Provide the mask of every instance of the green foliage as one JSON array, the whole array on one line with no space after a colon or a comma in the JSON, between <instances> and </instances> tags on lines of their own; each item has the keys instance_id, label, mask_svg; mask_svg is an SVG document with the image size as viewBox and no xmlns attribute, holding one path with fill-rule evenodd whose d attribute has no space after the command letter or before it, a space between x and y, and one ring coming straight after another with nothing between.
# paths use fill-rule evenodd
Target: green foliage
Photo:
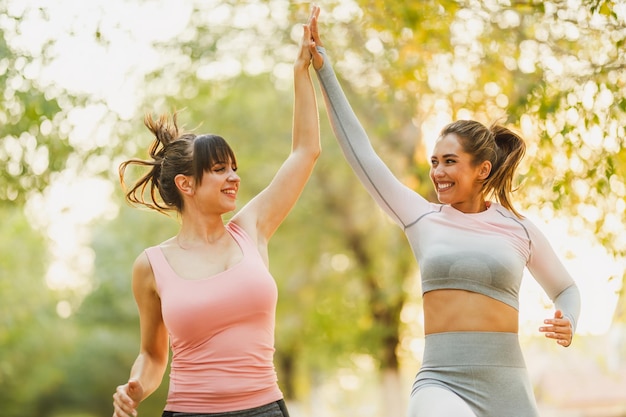
<instances>
[{"instance_id":1,"label":"green foliage","mask_svg":"<svg viewBox=\"0 0 626 417\"><path fill-rule=\"evenodd\" d=\"M176 221L154 212L131 208L120 203L122 207L119 216L113 221L100 224L94 234L93 247L97 254L94 278L95 289L84 301L71 321L80 336L70 353L63 361L63 366L67 371L67 375L52 396L55 400L49 407L61 414L77 410L88 411L94 416L106 416L112 413L111 397L116 386L126 382L132 365L139 350L139 326L137 309L131 290L131 271L134 260L145 248L159 243L175 233ZM166 375L160 389L141 405L139 410L142 415L160 415L164 405L168 379Z\"/></svg>"},{"instance_id":2,"label":"green foliage","mask_svg":"<svg viewBox=\"0 0 626 417\"><path fill-rule=\"evenodd\" d=\"M517 3L510 6L483 3L443 2L420 2L419 13L412 4L362 1L360 5L368 12L361 33L367 33L369 40L379 40L385 44L385 57L392 51L397 59L376 66L386 82L369 89L382 95L402 89L400 98L388 113L388 125L400 124L394 119L407 117L406 112L395 110L399 107L410 105L410 116L420 123L432 117L434 101L454 118L461 114L489 122L505 114L509 123L519 126L524 117L535 127L527 132L533 158L524 175L524 188L521 203L528 206L539 195L556 209L570 215L578 213L580 204L594 204L599 213L588 220L597 231L597 238L617 255L624 255L626 248L615 245L620 231L602 223L614 209L616 202L623 207L625 199L623 189L612 195L602 194L609 181L623 184L626 179L614 172L615 160L624 147L626 113L624 109L624 55L619 51L626 38L626 28L615 12L616 3L611 1L587 1L588 10L572 9L565 3ZM438 19L427 19L433 31L427 39L421 38L423 31L421 16L438 16ZM582 194L572 185L577 180L587 181L590 191ZM451 85L433 83L442 73L449 73L447 79ZM442 60L459 67L451 70L434 64ZM489 84L497 87L495 95L484 88ZM555 161L572 161L576 169ZM466 71L470 82L461 81L466 77L458 71ZM602 199L610 200L609 204L597 203ZM348 55L340 50L335 56ZM531 193L535 198L524 201ZM385 14L389 19L377 19ZM416 159L415 164L426 163ZM620 212L621 221L626 220Z\"/></svg>"},{"instance_id":3,"label":"green foliage","mask_svg":"<svg viewBox=\"0 0 626 417\"><path fill-rule=\"evenodd\" d=\"M44 275L47 258L44 238L32 229L22 210L15 206L3 206L0 210L3 220L0 224L0 293L0 374L0 400L3 404L2 416L19 417L26 415L38 415L42 393L52 390L62 377L63 371L56 366L74 337L66 325L56 314L56 299L46 288Z\"/></svg>"},{"instance_id":4,"label":"green foliage","mask_svg":"<svg viewBox=\"0 0 626 417\"><path fill-rule=\"evenodd\" d=\"M222 4L230 16L255 6L260 19L249 27L210 22L213 5L198 1L186 31L176 39L159 45L169 63L144 79L148 98L135 119L120 123L114 114L105 118L114 127L109 144L76 149L69 140L67 113L87 102L51 86L42 86L22 71L29 63L50 58L29 56L8 46L7 34L0 30L0 173L0 211L3 215L0 266L0 395L3 416L110 416L114 386L125 382L139 346L137 311L130 289L131 264L140 251L176 233L177 221L123 205L117 218L94 226L92 248L96 254L91 291L73 316L62 320L55 311L62 294L47 289L44 278L48 260L45 237L32 230L21 208L30 194L43 191L64 170L105 175L116 181L114 161L145 155L152 138L141 122L141 115L183 109L179 117L189 129L223 135L236 150L242 179L240 206L267 185L290 149L292 94L290 76L280 76L292 62L296 44L294 23L305 19L307 4L289 2L283 20L272 2ZM566 2L518 2L506 7L500 3L450 1L396 2L365 0L356 2L362 8L346 18L343 2L322 3L321 32L344 88L378 152L398 176L421 193L433 199L426 160L429 122L468 116L488 122L505 114L508 122L526 129L529 151L519 203L551 205L557 213L574 214L591 205L598 214L584 219L597 238L617 255L624 255L618 230L610 230L604 220L610 217L624 225L624 188L626 174L624 47L626 31L612 0L585 1L585 10L569 10ZM335 144L320 101L323 155L300 201L270 243L271 270L279 285L276 362L281 386L289 398L305 398L316 378L331 378L336 369L353 364L354 354L372 357L379 368L392 371L406 352L401 351L404 328L399 314L409 298L417 267L401 230L383 215L355 178ZM159 390L139 408L142 415L160 415L167 389L167 376ZM228 55L241 64L240 70L227 75L207 76ZM22 16L8 16L5 1L0 1L5 26L19 30Z\"/></svg>"},{"instance_id":5,"label":"green foliage","mask_svg":"<svg viewBox=\"0 0 626 417\"><path fill-rule=\"evenodd\" d=\"M7 42L5 33L0 26L0 89L3 93L0 99L0 180L3 185L0 189L0 204L13 203L23 204L31 193L40 192L48 185L54 172L63 171L67 158L74 150L68 140L67 133L62 131L58 125L65 112L61 105L70 95L58 95L50 89L45 89L36 82L25 75L26 70L35 63L45 61L46 57L33 57L22 51L12 50ZM5 26L19 29L22 16L12 16L7 13L5 2L0 2L0 13L3 17ZM76 102L77 98L69 98Z\"/></svg>"}]
</instances>

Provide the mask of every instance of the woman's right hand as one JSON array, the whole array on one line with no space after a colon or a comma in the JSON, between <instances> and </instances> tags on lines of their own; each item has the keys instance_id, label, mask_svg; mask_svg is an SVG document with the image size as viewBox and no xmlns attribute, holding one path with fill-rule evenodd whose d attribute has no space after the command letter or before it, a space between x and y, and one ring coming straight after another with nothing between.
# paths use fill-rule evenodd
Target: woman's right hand
<instances>
[{"instance_id":1,"label":"woman's right hand","mask_svg":"<svg viewBox=\"0 0 626 417\"><path fill-rule=\"evenodd\" d=\"M137 416L137 408L143 396L143 387L139 381L132 379L125 384L118 386L113 396L113 402L114 410L113 417L133 417Z\"/></svg>"},{"instance_id":2,"label":"woman's right hand","mask_svg":"<svg viewBox=\"0 0 626 417\"><path fill-rule=\"evenodd\" d=\"M318 18L320 10L319 6L313 4L313 7L310 21L309 23L312 41L313 41L310 45L310 51L312 58L314 69L318 70L322 67L324 62L324 58L319 52L316 47L323 47L323 45L319 35L318 22Z\"/></svg>"}]
</instances>

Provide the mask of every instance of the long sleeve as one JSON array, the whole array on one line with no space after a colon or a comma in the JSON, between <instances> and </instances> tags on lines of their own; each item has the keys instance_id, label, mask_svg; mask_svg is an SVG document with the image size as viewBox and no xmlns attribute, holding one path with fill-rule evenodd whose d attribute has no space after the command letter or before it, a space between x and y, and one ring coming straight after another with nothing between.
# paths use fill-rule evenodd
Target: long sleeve
<instances>
[{"instance_id":1,"label":"long sleeve","mask_svg":"<svg viewBox=\"0 0 626 417\"><path fill-rule=\"evenodd\" d=\"M421 215L430 209L430 204L421 196L398 180L377 154L373 148L365 131L350 105L339 83L323 47L318 47L318 51L324 56L324 64L317 72L332 128L346 159L361 182L380 207L399 225L405 229L415 222Z\"/></svg>"},{"instance_id":2,"label":"long sleeve","mask_svg":"<svg viewBox=\"0 0 626 417\"><path fill-rule=\"evenodd\" d=\"M572 284L564 290L554 299L555 307L563 312L564 317L568 317L575 333L577 327L581 306L581 299L579 290L576 284Z\"/></svg>"},{"instance_id":3,"label":"long sleeve","mask_svg":"<svg viewBox=\"0 0 626 417\"><path fill-rule=\"evenodd\" d=\"M561 310L564 316L570 319L573 329L576 330L581 308L581 300L579 290L575 282L555 252L548 240L535 224L526 219L524 223L529 234L532 244L531 255L527 266L532 275L542 287L546 293L554 303L556 308Z\"/></svg>"}]
</instances>

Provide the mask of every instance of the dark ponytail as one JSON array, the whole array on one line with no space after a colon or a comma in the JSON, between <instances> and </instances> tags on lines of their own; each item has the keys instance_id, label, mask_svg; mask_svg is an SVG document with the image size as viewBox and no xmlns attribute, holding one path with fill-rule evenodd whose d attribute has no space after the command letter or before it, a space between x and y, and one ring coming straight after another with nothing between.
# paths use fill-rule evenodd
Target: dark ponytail
<instances>
[{"instance_id":1,"label":"dark ponytail","mask_svg":"<svg viewBox=\"0 0 626 417\"><path fill-rule=\"evenodd\" d=\"M132 205L142 205L162 213L172 210L182 210L182 200L174 182L174 177L178 174L191 175L192 143L195 136L190 134L180 135L177 123L177 112L170 117L164 113L155 120L149 113L144 117L144 125L153 133L155 139L150 146L148 152L151 159L145 160L134 158L123 162L119 168L119 175L120 181L126 193L126 200ZM135 165L151 168L148 172L136 181L131 187L127 188L124 177L126 169L130 165ZM149 188L150 201L147 201L146 192Z\"/></svg>"},{"instance_id":2,"label":"dark ponytail","mask_svg":"<svg viewBox=\"0 0 626 417\"><path fill-rule=\"evenodd\" d=\"M201 184L204 172L209 171L216 163L229 163L236 167L236 159L234 153L223 137L211 134L198 136L190 133L181 133L177 124L177 112L170 116L164 114L155 120L149 114L144 117L144 124L153 134L155 138L148 151L152 160L131 159L122 163L119 168L119 176L121 184L125 191L126 200L132 205L141 205L165 214L172 209L182 213L184 205L182 197L175 183L175 177L180 174L193 177L198 185ZM150 171L135 182L133 186L128 189L124 179L126 168L130 165L135 165L143 167L149 167ZM149 189L149 202L146 194Z\"/></svg>"}]
</instances>

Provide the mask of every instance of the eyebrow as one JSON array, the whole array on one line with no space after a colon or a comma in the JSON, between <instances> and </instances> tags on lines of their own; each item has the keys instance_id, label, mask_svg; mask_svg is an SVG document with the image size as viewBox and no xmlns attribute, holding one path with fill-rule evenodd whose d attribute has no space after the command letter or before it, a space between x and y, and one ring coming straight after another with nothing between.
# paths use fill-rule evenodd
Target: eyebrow
<instances>
[{"instance_id":1,"label":"eyebrow","mask_svg":"<svg viewBox=\"0 0 626 417\"><path fill-rule=\"evenodd\" d=\"M458 155L453 153L448 153L450 154L446 154L442 155L442 158L457 157L458 159ZM431 158L437 158L437 156L436 155L432 155Z\"/></svg>"}]
</instances>

